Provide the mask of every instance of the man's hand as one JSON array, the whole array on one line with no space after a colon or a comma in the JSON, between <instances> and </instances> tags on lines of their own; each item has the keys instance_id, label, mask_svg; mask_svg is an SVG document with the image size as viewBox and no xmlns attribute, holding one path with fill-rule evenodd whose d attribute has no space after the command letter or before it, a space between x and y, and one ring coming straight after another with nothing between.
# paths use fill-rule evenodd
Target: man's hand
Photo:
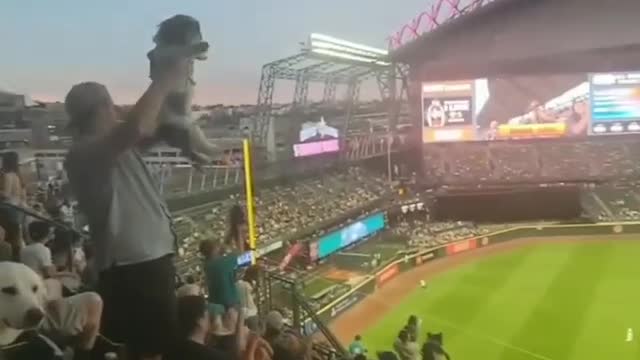
<instances>
[{"instance_id":1,"label":"man's hand","mask_svg":"<svg viewBox=\"0 0 640 360\"><path fill-rule=\"evenodd\" d=\"M271 360L273 355L273 351L269 344L262 338L256 334L251 333L247 346L241 359L244 360Z\"/></svg>"},{"instance_id":2,"label":"man's hand","mask_svg":"<svg viewBox=\"0 0 640 360\"><path fill-rule=\"evenodd\" d=\"M156 80L160 84L170 90L179 86L181 82L188 80L193 67L193 61L186 57L168 59L166 64L165 71L160 72L160 73Z\"/></svg>"}]
</instances>

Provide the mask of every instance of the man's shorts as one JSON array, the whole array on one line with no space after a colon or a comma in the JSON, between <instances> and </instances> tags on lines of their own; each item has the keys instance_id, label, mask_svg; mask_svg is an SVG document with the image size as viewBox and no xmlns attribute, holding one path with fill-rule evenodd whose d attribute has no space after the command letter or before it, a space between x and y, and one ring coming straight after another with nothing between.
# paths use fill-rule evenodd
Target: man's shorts
<instances>
[{"instance_id":1,"label":"man's shorts","mask_svg":"<svg viewBox=\"0 0 640 360\"><path fill-rule=\"evenodd\" d=\"M135 357L160 355L169 351L176 338L177 315L175 287L175 269L172 256L168 255L161 258L137 264L116 266L102 272L99 277L98 292L102 296L104 304L102 323L102 333L111 340L120 343L124 343L127 348Z\"/></svg>"},{"instance_id":2,"label":"man's shorts","mask_svg":"<svg viewBox=\"0 0 640 360\"><path fill-rule=\"evenodd\" d=\"M51 301L47 304L45 311L46 316L41 329L48 334L55 334L61 336L74 336L81 333L87 321L89 309L91 305L100 300L98 294L89 292Z\"/></svg>"}]
</instances>

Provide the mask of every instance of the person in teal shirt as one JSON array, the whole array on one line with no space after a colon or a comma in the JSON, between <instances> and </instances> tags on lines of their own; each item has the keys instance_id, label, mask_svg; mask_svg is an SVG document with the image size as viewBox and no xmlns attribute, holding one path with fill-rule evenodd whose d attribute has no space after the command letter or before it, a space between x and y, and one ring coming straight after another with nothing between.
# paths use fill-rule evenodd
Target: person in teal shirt
<instances>
[{"instance_id":1,"label":"person in teal shirt","mask_svg":"<svg viewBox=\"0 0 640 360\"><path fill-rule=\"evenodd\" d=\"M215 243L213 240L206 240L200 243L200 252L204 259L203 267L208 291L208 302L214 304L218 304L222 306L226 309L237 307L240 303L240 297L236 285L237 255L233 252L224 253L224 245Z\"/></svg>"},{"instance_id":2,"label":"person in teal shirt","mask_svg":"<svg viewBox=\"0 0 640 360\"><path fill-rule=\"evenodd\" d=\"M352 356L353 355L365 354L367 351L362 342L361 336L360 335L356 335L354 340L349 346L349 352Z\"/></svg>"}]
</instances>

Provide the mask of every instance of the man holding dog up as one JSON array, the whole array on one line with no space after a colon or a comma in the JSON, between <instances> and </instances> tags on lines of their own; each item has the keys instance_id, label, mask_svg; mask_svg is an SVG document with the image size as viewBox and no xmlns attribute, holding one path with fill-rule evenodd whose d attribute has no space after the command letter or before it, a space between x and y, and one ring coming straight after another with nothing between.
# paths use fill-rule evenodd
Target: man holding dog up
<instances>
[{"instance_id":1,"label":"man holding dog up","mask_svg":"<svg viewBox=\"0 0 640 360\"><path fill-rule=\"evenodd\" d=\"M70 119L69 127L73 135L73 145L68 154L65 165L72 190L78 200L79 206L88 219L91 239L95 247L95 266L98 273L98 291L104 300L103 333L112 340L125 343L130 359L161 359L175 338L176 312L174 253L176 240L168 210L155 183L138 150L143 144L151 142L158 126L158 115L167 95L177 82L186 77L189 70L189 59L174 59L153 81L128 114L121 119L105 86L91 82L74 85L67 95L65 103Z\"/></svg>"}]
</instances>

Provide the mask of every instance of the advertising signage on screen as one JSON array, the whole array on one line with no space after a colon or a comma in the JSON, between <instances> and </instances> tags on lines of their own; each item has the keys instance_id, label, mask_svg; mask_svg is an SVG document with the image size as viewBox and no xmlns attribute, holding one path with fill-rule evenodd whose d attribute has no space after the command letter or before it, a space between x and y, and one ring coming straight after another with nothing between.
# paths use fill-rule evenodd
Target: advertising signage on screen
<instances>
[{"instance_id":1,"label":"advertising signage on screen","mask_svg":"<svg viewBox=\"0 0 640 360\"><path fill-rule=\"evenodd\" d=\"M422 123L424 143L466 141L486 141L587 136L591 117L588 105L589 93L589 83L585 73L584 82L559 94L554 98L544 103L538 102L535 98L535 91L531 91L531 99L523 106L521 112L512 117L500 117L501 112L494 109L508 106L509 96L503 94L501 98L492 98L489 85L495 80L479 79L466 81L427 83L422 83ZM521 103L524 95L520 91L517 95ZM629 126L638 128L638 123ZM510 83L501 78L502 83ZM478 117L482 110L484 116ZM487 105L489 110L484 111Z\"/></svg>"},{"instance_id":2,"label":"advertising signage on screen","mask_svg":"<svg viewBox=\"0 0 640 360\"><path fill-rule=\"evenodd\" d=\"M351 224L339 230L330 233L322 237L315 243L310 245L312 249L311 254L313 259L322 259L379 231L385 227L385 217L383 213L378 213Z\"/></svg>"},{"instance_id":3,"label":"advertising signage on screen","mask_svg":"<svg viewBox=\"0 0 640 360\"><path fill-rule=\"evenodd\" d=\"M339 139L331 139L327 140L307 143L294 144L293 148L294 150L294 157L303 157L321 154L339 152Z\"/></svg>"},{"instance_id":4,"label":"advertising signage on screen","mask_svg":"<svg viewBox=\"0 0 640 360\"><path fill-rule=\"evenodd\" d=\"M606 135L617 134L640 133L640 72L634 72L630 73L611 73L591 74L589 78L591 86L591 120L590 133L594 135Z\"/></svg>"},{"instance_id":5,"label":"advertising signage on screen","mask_svg":"<svg viewBox=\"0 0 640 360\"><path fill-rule=\"evenodd\" d=\"M422 106L423 142L459 141L464 141L475 140L474 109L474 81L457 82L427 83L422 85Z\"/></svg>"},{"instance_id":6,"label":"advertising signage on screen","mask_svg":"<svg viewBox=\"0 0 640 360\"><path fill-rule=\"evenodd\" d=\"M339 132L337 128L328 125L322 116L318 122L306 122L301 125L296 142L293 146L294 157L304 157L329 153L335 153L339 151Z\"/></svg>"}]
</instances>

